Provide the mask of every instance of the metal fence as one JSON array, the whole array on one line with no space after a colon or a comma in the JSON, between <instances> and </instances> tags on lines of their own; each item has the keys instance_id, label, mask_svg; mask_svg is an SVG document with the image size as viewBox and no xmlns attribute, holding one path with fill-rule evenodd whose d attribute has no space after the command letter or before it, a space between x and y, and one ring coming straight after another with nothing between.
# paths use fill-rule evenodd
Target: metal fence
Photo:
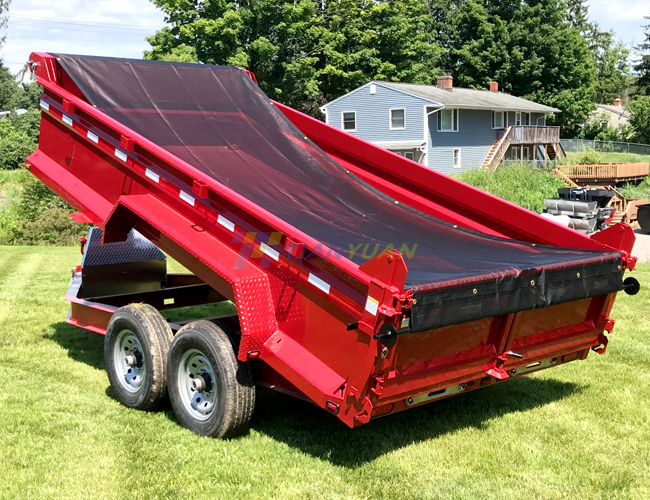
<instances>
[{"instance_id":1,"label":"metal fence","mask_svg":"<svg viewBox=\"0 0 650 500\"><path fill-rule=\"evenodd\" d=\"M609 152L626 153L642 155L650 155L650 144L645 144L611 141L604 141L577 139L562 139L560 142L566 152L579 152L585 150L593 150L601 152Z\"/></svg>"}]
</instances>

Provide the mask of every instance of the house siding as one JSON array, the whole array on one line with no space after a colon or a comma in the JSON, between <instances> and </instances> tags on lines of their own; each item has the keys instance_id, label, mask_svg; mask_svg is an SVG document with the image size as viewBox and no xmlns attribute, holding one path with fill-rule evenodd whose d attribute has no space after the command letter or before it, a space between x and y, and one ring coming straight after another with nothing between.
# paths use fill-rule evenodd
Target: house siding
<instances>
[{"instance_id":1,"label":"house siding","mask_svg":"<svg viewBox=\"0 0 650 500\"><path fill-rule=\"evenodd\" d=\"M348 133L370 142L379 142L410 141L421 140L424 144L424 105L433 106L429 101L377 84L375 94L370 94L370 84L366 84L350 94L328 105L326 115L328 125L342 130L342 113L348 111L356 111L356 130ZM398 130L390 130L390 119L389 110L396 108L405 108L405 128Z\"/></svg>"},{"instance_id":2,"label":"house siding","mask_svg":"<svg viewBox=\"0 0 650 500\"><path fill-rule=\"evenodd\" d=\"M459 114L459 123L458 132L438 132L437 127L438 120L437 113L430 115L428 120L429 132L427 166L438 171L451 174L478 168L480 167L497 139L497 131L491 128L491 110L470 110L460 109ZM453 168L453 151L456 147L461 149L461 168Z\"/></svg>"}]
</instances>

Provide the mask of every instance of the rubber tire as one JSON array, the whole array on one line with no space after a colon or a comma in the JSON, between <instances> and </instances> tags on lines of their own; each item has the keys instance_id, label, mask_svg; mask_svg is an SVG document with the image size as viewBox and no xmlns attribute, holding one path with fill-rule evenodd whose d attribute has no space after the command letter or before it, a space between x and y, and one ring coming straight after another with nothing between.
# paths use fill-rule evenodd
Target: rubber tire
<instances>
[{"instance_id":1,"label":"rubber tire","mask_svg":"<svg viewBox=\"0 0 650 500\"><path fill-rule=\"evenodd\" d=\"M173 339L173 333L168 323L158 310L148 304L141 303L128 305L118 309L112 316L108 326L104 344L104 356L106 368L111 385L121 403L128 407L145 411L153 411L161 408L167 397L166 370L169 348ZM114 344L119 334L124 329L129 329L137 336L143 348L147 369L145 373L145 381L137 392L129 392L119 383L113 357Z\"/></svg>"},{"instance_id":2,"label":"rubber tire","mask_svg":"<svg viewBox=\"0 0 650 500\"><path fill-rule=\"evenodd\" d=\"M198 320L186 325L178 331L172 343L169 353L167 379L171 404L179 423L199 435L217 438L233 438L247 431L254 409L256 393L252 376L248 364L238 360L236 353L236 339L218 326L206 320ZM185 407L181 399L178 377L179 367L183 354L191 349L198 349L209 359L215 373L215 384L218 390L214 410L206 420L196 419Z\"/></svg>"}]
</instances>

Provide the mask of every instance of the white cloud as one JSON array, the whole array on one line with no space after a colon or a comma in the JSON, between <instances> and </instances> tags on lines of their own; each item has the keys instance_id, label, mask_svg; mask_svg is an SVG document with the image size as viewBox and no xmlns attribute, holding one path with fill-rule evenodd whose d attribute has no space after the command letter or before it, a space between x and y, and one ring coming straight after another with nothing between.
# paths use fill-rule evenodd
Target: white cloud
<instances>
[{"instance_id":1,"label":"white cloud","mask_svg":"<svg viewBox=\"0 0 650 500\"><path fill-rule=\"evenodd\" d=\"M644 16L650 15L650 5L647 0L628 0L624 3L620 2L613 2L610 0L591 0L588 2L589 6L590 20L598 22L601 28L606 30L613 29L616 33L617 38L622 40L631 47L643 41L643 30L641 26L649 23L644 18Z\"/></svg>"},{"instance_id":2,"label":"white cloud","mask_svg":"<svg viewBox=\"0 0 650 500\"><path fill-rule=\"evenodd\" d=\"M156 30L164 25L164 15L148 0L101 0L97 1L77 0L13 0L9 12L10 16L6 42L0 55L13 72L20 70L32 51L53 52L139 58L148 47L144 37L154 34ZM53 19L71 21L70 23L53 22L46 19Z\"/></svg>"}]
</instances>

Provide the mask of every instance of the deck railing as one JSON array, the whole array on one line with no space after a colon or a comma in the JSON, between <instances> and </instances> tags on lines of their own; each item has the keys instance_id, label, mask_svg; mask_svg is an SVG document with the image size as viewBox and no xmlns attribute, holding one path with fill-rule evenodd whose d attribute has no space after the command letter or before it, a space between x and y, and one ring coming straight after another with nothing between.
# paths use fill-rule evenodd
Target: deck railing
<instances>
[{"instance_id":1,"label":"deck railing","mask_svg":"<svg viewBox=\"0 0 650 500\"><path fill-rule=\"evenodd\" d=\"M554 126L549 126L523 125L521 126L512 126L512 137L511 144L554 144L560 142L560 127Z\"/></svg>"},{"instance_id":2,"label":"deck railing","mask_svg":"<svg viewBox=\"0 0 650 500\"><path fill-rule=\"evenodd\" d=\"M561 172L573 180L580 179L622 180L643 178L648 175L650 168L649 163L644 163L609 163L576 165L562 165L557 167Z\"/></svg>"}]
</instances>

